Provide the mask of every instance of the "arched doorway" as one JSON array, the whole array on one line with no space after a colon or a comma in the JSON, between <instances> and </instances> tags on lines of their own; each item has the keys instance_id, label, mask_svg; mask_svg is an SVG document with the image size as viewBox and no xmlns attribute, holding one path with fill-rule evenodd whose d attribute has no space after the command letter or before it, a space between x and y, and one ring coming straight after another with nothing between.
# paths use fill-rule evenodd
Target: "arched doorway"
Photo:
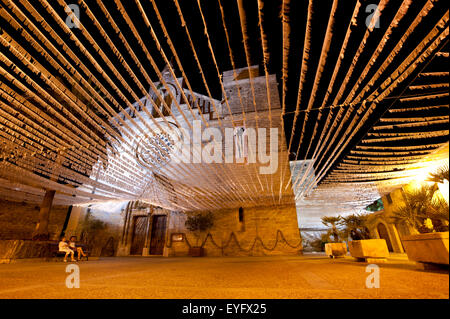
<instances>
[{"instance_id":1,"label":"arched doorway","mask_svg":"<svg viewBox=\"0 0 450 319\"><path fill-rule=\"evenodd\" d=\"M393 252L393 249L392 244L390 239L389 234L386 227L383 223L379 223L377 227L377 229L380 239L385 239L388 249L391 252Z\"/></svg>"}]
</instances>

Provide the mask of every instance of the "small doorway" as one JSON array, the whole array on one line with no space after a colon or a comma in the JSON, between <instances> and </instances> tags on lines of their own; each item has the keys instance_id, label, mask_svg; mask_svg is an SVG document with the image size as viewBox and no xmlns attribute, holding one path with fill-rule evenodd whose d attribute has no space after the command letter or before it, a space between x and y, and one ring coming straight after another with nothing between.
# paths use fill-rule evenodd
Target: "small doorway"
<instances>
[{"instance_id":1,"label":"small doorway","mask_svg":"<svg viewBox=\"0 0 450 319\"><path fill-rule=\"evenodd\" d=\"M379 223L377 227L377 229L380 239L385 239L388 249L391 252L393 252L393 249L392 244L390 239L389 234L386 227L383 223Z\"/></svg>"},{"instance_id":2,"label":"small doorway","mask_svg":"<svg viewBox=\"0 0 450 319\"><path fill-rule=\"evenodd\" d=\"M151 235L150 248L149 253L152 255L162 255L164 247L165 241L166 227L166 223L167 215L154 215L153 217Z\"/></svg>"},{"instance_id":3,"label":"small doorway","mask_svg":"<svg viewBox=\"0 0 450 319\"><path fill-rule=\"evenodd\" d=\"M147 226L148 228L148 216L137 216L135 217L134 218L134 223L131 244L130 251L130 255L142 255L143 249L145 244L146 236L146 235L148 231Z\"/></svg>"}]
</instances>

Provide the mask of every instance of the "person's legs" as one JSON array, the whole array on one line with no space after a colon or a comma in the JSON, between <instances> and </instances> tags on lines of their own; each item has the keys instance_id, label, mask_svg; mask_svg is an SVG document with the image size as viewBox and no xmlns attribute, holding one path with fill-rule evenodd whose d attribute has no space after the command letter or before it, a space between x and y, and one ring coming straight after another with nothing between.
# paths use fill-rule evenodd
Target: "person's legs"
<instances>
[{"instance_id":1,"label":"person's legs","mask_svg":"<svg viewBox=\"0 0 450 319\"><path fill-rule=\"evenodd\" d=\"M86 255L83 250L82 247L78 247L79 250L82 256L86 257Z\"/></svg>"},{"instance_id":2,"label":"person's legs","mask_svg":"<svg viewBox=\"0 0 450 319\"><path fill-rule=\"evenodd\" d=\"M82 251L81 247L77 247L77 256L78 260L81 260L82 256Z\"/></svg>"},{"instance_id":3,"label":"person's legs","mask_svg":"<svg viewBox=\"0 0 450 319\"><path fill-rule=\"evenodd\" d=\"M64 262L67 262L67 258L70 252L68 251L66 251L64 258Z\"/></svg>"},{"instance_id":4,"label":"person's legs","mask_svg":"<svg viewBox=\"0 0 450 319\"><path fill-rule=\"evenodd\" d=\"M71 257L71 261L76 261L74 258L74 251L72 250L70 250Z\"/></svg>"}]
</instances>

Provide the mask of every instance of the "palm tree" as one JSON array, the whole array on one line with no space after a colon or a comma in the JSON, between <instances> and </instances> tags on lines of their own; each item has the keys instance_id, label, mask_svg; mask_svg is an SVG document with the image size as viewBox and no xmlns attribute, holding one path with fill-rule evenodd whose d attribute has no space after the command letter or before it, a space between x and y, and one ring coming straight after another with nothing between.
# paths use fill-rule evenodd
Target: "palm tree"
<instances>
[{"instance_id":1,"label":"palm tree","mask_svg":"<svg viewBox=\"0 0 450 319\"><path fill-rule=\"evenodd\" d=\"M361 214L353 214L342 218L340 223L345 227L343 232L346 238L350 237L354 240L370 239L370 234L367 224L368 219L369 215Z\"/></svg>"},{"instance_id":2,"label":"palm tree","mask_svg":"<svg viewBox=\"0 0 450 319\"><path fill-rule=\"evenodd\" d=\"M437 229L435 230L438 231L448 231L449 229L449 204L445 199L441 197L436 197L438 198L433 199L432 203L431 210L433 217L434 217L439 220L441 225L435 225Z\"/></svg>"},{"instance_id":3,"label":"palm tree","mask_svg":"<svg viewBox=\"0 0 450 319\"><path fill-rule=\"evenodd\" d=\"M418 233L423 227L424 220L431 217L430 215L433 205L433 196L436 189L434 185L422 185L420 188L407 191L404 194L404 203L396 206L393 211L393 218L395 222L402 222L411 227L414 233Z\"/></svg>"},{"instance_id":4,"label":"palm tree","mask_svg":"<svg viewBox=\"0 0 450 319\"><path fill-rule=\"evenodd\" d=\"M436 231L448 231L449 219L449 204L445 199L440 196L434 196L438 188L437 183L444 183L444 181L449 181L449 165L446 163L440 167L434 172L429 174L428 182L434 182L434 185L422 185L419 189L415 189L405 192L403 205L397 206L393 212L394 216L394 220L402 222L410 226L415 233L428 231L424 225L424 221L429 218L432 222Z\"/></svg>"},{"instance_id":5,"label":"palm tree","mask_svg":"<svg viewBox=\"0 0 450 319\"><path fill-rule=\"evenodd\" d=\"M338 242L340 241L339 230L337 229L337 225L341 220L341 216L334 217L334 216L329 217L327 216L323 216L321 219L322 223L326 226L330 228L327 233L329 237L333 236L333 238L334 242Z\"/></svg>"},{"instance_id":6,"label":"palm tree","mask_svg":"<svg viewBox=\"0 0 450 319\"><path fill-rule=\"evenodd\" d=\"M448 201L441 196L434 196L431 201L431 205L430 209L432 216L439 222L435 223L435 227L436 231L448 231L449 219L449 205ZM434 172L429 174L428 181L435 183L435 190L437 190L437 183L444 183L445 181L449 182L449 164L447 163L440 167Z\"/></svg>"},{"instance_id":7,"label":"palm tree","mask_svg":"<svg viewBox=\"0 0 450 319\"><path fill-rule=\"evenodd\" d=\"M449 181L449 164L447 163L440 167L434 172L429 174L429 179L428 177L427 181L438 183L444 183L445 180Z\"/></svg>"}]
</instances>

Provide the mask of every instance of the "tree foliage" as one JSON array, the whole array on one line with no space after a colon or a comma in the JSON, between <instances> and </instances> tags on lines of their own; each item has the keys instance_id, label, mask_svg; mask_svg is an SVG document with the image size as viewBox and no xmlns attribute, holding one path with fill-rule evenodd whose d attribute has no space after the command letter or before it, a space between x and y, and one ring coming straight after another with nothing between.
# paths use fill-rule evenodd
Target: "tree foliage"
<instances>
[{"instance_id":1,"label":"tree foliage","mask_svg":"<svg viewBox=\"0 0 450 319\"><path fill-rule=\"evenodd\" d=\"M331 240L328 232L323 234L305 243L305 246L309 246L314 251L321 252L325 251L325 244L331 242Z\"/></svg>"},{"instance_id":2,"label":"tree foliage","mask_svg":"<svg viewBox=\"0 0 450 319\"><path fill-rule=\"evenodd\" d=\"M368 227L367 228L368 223L368 219L369 215L365 214L353 214L345 217L342 217L340 223L343 227L343 234L346 238L350 237L353 240L357 240L370 239L370 233Z\"/></svg>"},{"instance_id":3,"label":"tree foliage","mask_svg":"<svg viewBox=\"0 0 450 319\"><path fill-rule=\"evenodd\" d=\"M212 228L213 224L213 216L211 212L206 213L208 214L202 214L200 213L195 215L189 216L187 218L185 225L188 230L192 232L204 232Z\"/></svg>"},{"instance_id":4,"label":"tree foliage","mask_svg":"<svg viewBox=\"0 0 450 319\"><path fill-rule=\"evenodd\" d=\"M379 198L379 199L373 202L373 203L366 207L366 210L371 212L375 212L383 210L384 208L383 202L381 198Z\"/></svg>"},{"instance_id":5,"label":"tree foliage","mask_svg":"<svg viewBox=\"0 0 450 319\"><path fill-rule=\"evenodd\" d=\"M207 212L209 213L200 213L193 215L188 216L185 222L185 225L187 229L193 233L196 238L197 243L197 247L198 245L201 234L207 231L213 227L214 223L214 218L212 212Z\"/></svg>"},{"instance_id":6,"label":"tree foliage","mask_svg":"<svg viewBox=\"0 0 450 319\"><path fill-rule=\"evenodd\" d=\"M341 216L334 217L336 216L323 216L321 219L323 224L329 228L327 235L331 242L331 237L333 237L333 241L336 242L340 242L341 240L340 231L337 227L337 226L341 220Z\"/></svg>"},{"instance_id":7,"label":"tree foliage","mask_svg":"<svg viewBox=\"0 0 450 319\"><path fill-rule=\"evenodd\" d=\"M430 219L433 223L435 231L448 231L449 211L448 203L441 197L433 197L437 189L436 185L429 185L425 184L418 188L405 191L404 196L404 202L396 206L393 211L393 218L395 222L403 222L417 232L428 232L434 230L424 226L425 220Z\"/></svg>"},{"instance_id":8,"label":"tree foliage","mask_svg":"<svg viewBox=\"0 0 450 319\"><path fill-rule=\"evenodd\" d=\"M440 183L444 183L445 180L449 181L449 164L447 163L438 168L435 172L429 174L429 178L427 180L431 182Z\"/></svg>"}]
</instances>

